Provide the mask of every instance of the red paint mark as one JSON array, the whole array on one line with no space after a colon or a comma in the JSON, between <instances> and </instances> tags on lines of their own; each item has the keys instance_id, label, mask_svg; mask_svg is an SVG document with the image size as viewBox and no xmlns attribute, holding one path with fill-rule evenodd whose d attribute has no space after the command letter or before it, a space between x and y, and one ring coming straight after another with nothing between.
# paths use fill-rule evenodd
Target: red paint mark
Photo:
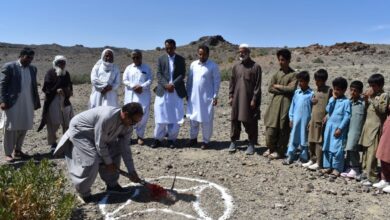
<instances>
[{"instance_id":1,"label":"red paint mark","mask_svg":"<svg viewBox=\"0 0 390 220\"><path fill-rule=\"evenodd\" d=\"M159 200L163 198L167 197L168 193L166 189L165 189L159 185L150 183L148 183L147 182L146 187L150 192L150 193L152 200Z\"/></svg>"}]
</instances>

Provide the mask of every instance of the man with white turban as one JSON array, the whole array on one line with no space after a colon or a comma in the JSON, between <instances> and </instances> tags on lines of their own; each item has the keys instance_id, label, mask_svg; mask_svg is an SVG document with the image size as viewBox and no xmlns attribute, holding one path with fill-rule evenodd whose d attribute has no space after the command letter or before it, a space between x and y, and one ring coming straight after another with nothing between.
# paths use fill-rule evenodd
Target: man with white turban
<instances>
[{"instance_id":1,"label":"man with white turban","mask_svg":"<svg viewBox=\"0 0 390 220\"><path fill-rule=\"evenodd\" d=\"M113 50L109 49L105 49L101 55L101 59L97 61L93 68L91 72L92 93L90 97L90 104L89 108L93 108L99 106L111 106L118 107L117 89L119 88L120 84L120 72L119 67L114 63L114 54Z\"/></svg>"},{"instance_id":2,"label":"man with white turban","mask_svg":"<svg viewBox=\"0 0 390 220\"><path fill-rule=\"evenodd\" d=\"M125 91L124 104L135 102L140 103L143 109L144 114L142 120L134 126L136 131L137 137L137 141L139 145L144 145L144 135L146 127L147 122L149 117L149 113L151 97L150 87L153 78L151 68L146 64L142 63L142 52L139 50L134 50L131 54L132 59L133 63L127 66L123 74L123 83L125 86Z\"/></svg>"},{"instance_id":3,"label":"man with white turban","mask_svg":"<svg viewBox=\"0 0 390 220\"><path fill-rule=\"evenodd\" d=\"M72 83L69 72L66 69L66 60L65 56L61 55L57 55L54 59L52 68L48 70L45 76L42 90L45 95L45 100L42 115L41 123L38 129L39 132L47 124L47 140L49 145L51 145L51 149L52 151L56 148L57 144L57 138L56 133L60 126L62 127L63 133L65 133L69 126L69 123L74 114L72 106L69 99L73 94L73 88Z\"/></svg>"}]
</instances>

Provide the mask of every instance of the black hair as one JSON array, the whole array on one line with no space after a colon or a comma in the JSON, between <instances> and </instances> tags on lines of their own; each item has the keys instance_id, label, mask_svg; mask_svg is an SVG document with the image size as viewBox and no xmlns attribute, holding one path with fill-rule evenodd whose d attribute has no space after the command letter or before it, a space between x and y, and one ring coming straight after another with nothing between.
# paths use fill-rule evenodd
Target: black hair
<instances>
[{"instance_id":1,"label":"black hair","mask_svg":"<svg viewBox=\"0 0 390 220\"><path fill-rule=\"evenodd\" d=\"M285 59L289 61L291 60L291 52L287 49L281 49L277 51L277 58L279 58L281 56Z\"/></svg>"},{"instance_id":2,"label":"black hair","mask_svg":"<svg viewBox=\"0 0 390 220\"><path fill-rule=\"evenodd\" d=\"M139 114L143 115L144 113L142 107L139 103L133 102L126 104L122 107L122 112L126 112L129 117L131 117L135 115L141 115Z\"/></svg>"},{"instance_id":3,"label":"black hair","mask_svg":"<svg viewBox=\"0 0 390 220\"><path fill-rule=\"evenodd\" d=\"M352 81L350 85L350 88L354 88L358 90L360 91L358 92L362 92L363 90L363 83L361 81L355 80L357 81Z\"/></svg>"},{"instance_id":4,"label":"black hair","mask_svg":"<svg viewBox=\"0 0 390 220\"><path fill-rule=\"evenodd\" d=\"M384 86L384 79L383 75L379 74L375 74L371 75L368 79L368 83L370 84L374 84L379 86L382 87Z\"/></svg>"},{"instance_id":5,"label":"black hair","mask_svg":"<svg viewBox=\"0 0 390 220\"><path fill-rule=\"evenodd\" d=\"M30 56L34 56L35 52L30 48L28 47L23 48L20 52L19 57L26 56L24 55Z\"/></svg>"},{"instance_id":6,"label":"black hair","mask_svg":"<svg viewBox=\"0 0 390 220\"><path fill-rule=\"evenodd\" d=\"M170 44L174 46L175 47L176 47L176 43L175 40L171 39L167 39L166 41L165 39L165 44Z\"/></svg>"},{"instance_id":7,"label":"black hair","mask_svg":"<svg viewBox=\"0 0 390 220\"><path fill-rule=\"evenodd\" d=\"M198 50L202 49L205 53L206 51L206 54L209 54L209 47L205 45L200 45L198 48Z\"/></svg>"},{"instance_id":8,"label":"black hair","mask_svg":"<svg viewBox=\"0 0 390 220\"><path fill-rule=\"evenodd\" d=\"M335 88L335 87L339 88L343 90L346 90L348 87L348 83L346 79L342 77L338 77L334 79L332 83L333 87Z\"/></svg>"},{"instance_id":9,"label":"black hair","mask_svg":"<svg viewBox=\"0 0 390 220\"><path fill-rule=\"evenodd\" d=\"M299 72L296 76L297 80L302 80L308 82L310 81L310 75L308 71L303 71Z\"/></svg>"},{"instance_id":10,"label":"black hair","mask_svg":"<svg viewBox=\"0 0 390 220\"><path fill-rule=\"evenodd\" d=\"M327 81L328 77L328 72L324 69L321 69L317 70L314 74L314 79L317 80Z\"/></svg>"}]
</instances>

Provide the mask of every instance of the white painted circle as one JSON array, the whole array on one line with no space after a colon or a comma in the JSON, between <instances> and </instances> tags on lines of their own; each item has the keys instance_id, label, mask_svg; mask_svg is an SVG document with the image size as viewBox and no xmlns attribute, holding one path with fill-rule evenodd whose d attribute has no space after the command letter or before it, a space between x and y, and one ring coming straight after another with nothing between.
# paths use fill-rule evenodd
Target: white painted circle
<instances>
[{"instance_id":1,"label":"white painted circle","mask_svg":"<svg viewBox=\"0 0 390 220\"><path fill-rule=\"evenodd\" d=\"M102 214L106 220L112 220L121 219L126 217L130 217L135 214L143 213L160 212L167 213L180 216L189 219L198 219L211 220L212 218L201 208L200 203L200 195L204 190L209 188L213 188L220 192L222 201L224 202L224 211L218 219L220 220L224 220L229 218L233 212L233 197L228 193L228 189L215 183L205 180L177 176L176 179L183 180L200 183L200 185L195 186L185 189L175 189L178 193L182 192L195 191L195 195L196 199L192 204L193 209L199 216L194 216L190 214L175 211L171 209L165 208L152 208L143 210L135 211L122 215L117 215L117 213L128 205L132 203L132 198L134 198L139 194L139 190L137 189L130 198L123 204L111 212L106 211L107 201L110 195L109 193L99 201L99 208ZM168 179L174 179L174 176L162 176L151 180ZM136 184L128 184L131 186Z\"/></svg>"}]
</instances>

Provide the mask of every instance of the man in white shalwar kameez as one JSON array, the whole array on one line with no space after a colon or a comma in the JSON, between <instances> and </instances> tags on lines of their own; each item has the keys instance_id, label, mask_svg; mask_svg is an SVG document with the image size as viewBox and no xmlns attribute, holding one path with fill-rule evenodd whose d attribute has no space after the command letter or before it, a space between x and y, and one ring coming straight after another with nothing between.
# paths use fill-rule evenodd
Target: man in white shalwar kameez
<instances>
[{"instance_id":1,"label":"man in white shalwar kameez","mask_svg":"<svg viewBox=\"0 0 390 220\"><path fill-rule=\"evenodd\" d=\"M197 143L197 138L199 131L199 127L201 124L202 128L203 144L201 145L201 149L206 149L212 135L213 127L214 106L217 105L218 95L221 80L218 66L212 61L208 59L209 55L209 48L206 46L199 46L198 53L199 60L194 61L191 65L187 82L187 93L188 97L187 114L190 119L190 138L189 147L194 147Z\"/></svg>"},{"instance_id":2,"label":"man in white shalwar kameez","mask_svg":"<svg viewBox=\"0 0 390 220\"><path fill-rule=\"evenodd\" d=\"M165 49L167 53L158 59L157 71L156 76L158 84L155 91L156 95L154 106L155 120L155 124L156 126L154 132L155 140L151 147L154 148L159 147L163 138L168 134L168 143L170 148L175 147L175 142L179 133L180 126L179 122L183 120L184 114L184 107L183 100L186 96L186 91L184 81L186 69L185 63L185 59L181 56L175 53L176 43L173 39L167 39L165 42Z\"/></svg>"},{"instance_id":3,"label":"man in white shalwar kameez","mask_svg":"<svg viewBox=\"0 0 390 220\"><path fill-rule=\"evenodd\" d=\"M139 145L144 145L144 137L146 126L149 116L150 105L151 97L150 86L152 82L153 77L151 69L147 64L142 63L142 52L139 50L134 50L131 54L133 61L133 63L126 67L123 76L123 84L125 85L124 104L135 102L140 103L143 109L144 113L142 120L134 126L137 136L137 141Z\"/></svg>"},{"instance_id":4,"label":"man in white shalwar kameez","mask_svg":"<svg viewBox=\"0 0 390 220\"><path fill-rule=\"evenodd\" d=\"M113 50L109 49L105 49L102 53L101 58L94 66L91 72L92 93L90 97L89 108L93 108L99 106L111 106L118 107L118 99L117 90L120 85L120 72L119 67L114 63L114 55Z\"/></svg>"},{"instance_id":5,"label":"man in white shalwar kameez","mask_svg":"<svg viewBox=\"0 0 390 220\"><path fill-rule=\"evenodd\" d=\"M34 51L29 48L24 48L20 53L19 60L17 61L7 63L2 67L0 77L0 107L2 110L1 128L3 128L3 144L6 162L12 162L17 159L27 159L29 156L22 152L22 147L27 130L31 130L33 126L34 110L35 110L41 107L36 81L37 69L35 66L30 65L34 57Z\"/></svg>"},{"instance_id":6,"label":"man in white shalwar kameez","mask_svg":"<svg viewBox=\"0 0 390 220\"><path fill-rule=\"evenodd\" d=\"M91 187L95 180L98 173L107 186L106 191L113 193L128 193L128 191L120 186L118 182L119 176L118 168L120 167L122 157L129 174L131 181L139 183L141 181L134 167L132 155L130 147L131 127L140 121L143 115L143 111L140 103L128 103L121 108L108 106L102 106L87 110L75 116L71 121L68 129L59 142L54 154L56 156L65 154L66 163L68 168L69 176L79 195L79 198L85 202L89 202L93 200L91 193Z\"/></svg>"}]
</instances>

